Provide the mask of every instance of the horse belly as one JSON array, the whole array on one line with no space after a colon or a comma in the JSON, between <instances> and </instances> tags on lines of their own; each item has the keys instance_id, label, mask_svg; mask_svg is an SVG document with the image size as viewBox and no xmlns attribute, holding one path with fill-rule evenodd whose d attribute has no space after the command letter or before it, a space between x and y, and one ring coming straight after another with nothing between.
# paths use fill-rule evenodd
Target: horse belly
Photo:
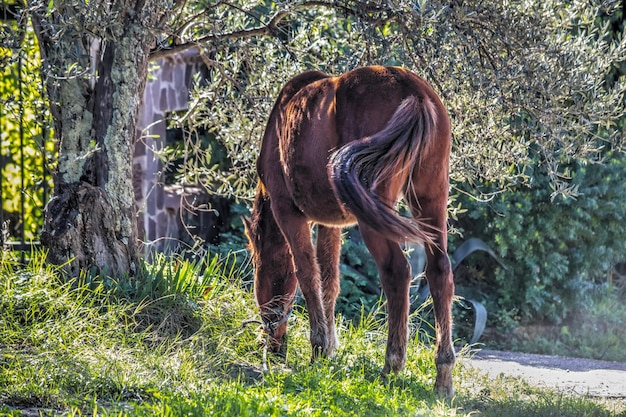
<instances>
[{"instance_id":1,"label":"horse belly","mask_svg":"<svg viewBox=\"0 0 626 417\"><path fill-rule=\"evenodd\" d=\"M327 176L325 168L325 164L323 164L324 170L315 172L303 167L299 170L296 166L292 171L290 177L290 187L292 190L292 197L295 204L305 215L311 221L329 226L347 226L355 223L356 219L348 212L343 209L340 203L336 198Z\"/></svg>"}]
</instances>

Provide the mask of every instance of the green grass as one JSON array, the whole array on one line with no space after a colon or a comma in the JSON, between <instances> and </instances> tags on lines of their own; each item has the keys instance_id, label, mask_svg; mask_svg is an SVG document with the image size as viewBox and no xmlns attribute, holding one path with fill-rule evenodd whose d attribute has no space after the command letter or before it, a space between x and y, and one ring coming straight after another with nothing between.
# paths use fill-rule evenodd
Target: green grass
<instances>
[{"instance_id":1,"label":"green grass","mask_svg":"<svg viewBox=\"0 0 626 417\"><path fill-rule=\"evenodd\" d=\"M379 376L384 354L385 326L380 310L366 315L355 325L340 320L339 331L342 345L335 358L310 364L306 311L297 308L290 321L290 342L287 362L270 360L265 371L254 297L231 261L212 258L203 263L160 258L146 267L141 277L131 280L114 281L91 275L66 280L37 253L27 267L20 267L4 259L0 265L0 415L135 416L507 416L626 416L623 403L575 397L531 387L518 379L491 380L458 366L455 376L457 395L451 400L440 400L431 391L435 374L432 348L419 342L417 335L409 347L409 365L399 376L383 381Z\"/></svg>"}]
</instances>

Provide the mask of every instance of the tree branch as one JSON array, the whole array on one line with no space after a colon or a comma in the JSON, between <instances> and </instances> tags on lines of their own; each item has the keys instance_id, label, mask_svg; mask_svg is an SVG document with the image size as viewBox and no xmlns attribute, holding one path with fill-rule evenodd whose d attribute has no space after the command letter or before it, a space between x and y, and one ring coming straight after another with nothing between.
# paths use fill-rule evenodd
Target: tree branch
<instances>
[{"instance_id":1,"label":"tree branch","mask_svg":"<svg viewBox=\"0 0 626 417\"><path fill-rule=\"evenodd\" d=\"M276 12L267 23L253 28L229 32L211 34L180 44L164 48L158 47L150 52L150 60L153 61L195 48L198 48L204 44L228 39L232 40L262 36L266 36L278 33L278 24L289 15L298 11L306 10L320 7L334 9L367 21L376 25L383 24L392 18L393 12L390 8L375 5L368 2L364 3L357 2L358 7L353 9L346 4L341 4L337 1L309 0L304 0ZM386 18L372 16L373 13L387 15Z\"/></svg>"}]
</instances>

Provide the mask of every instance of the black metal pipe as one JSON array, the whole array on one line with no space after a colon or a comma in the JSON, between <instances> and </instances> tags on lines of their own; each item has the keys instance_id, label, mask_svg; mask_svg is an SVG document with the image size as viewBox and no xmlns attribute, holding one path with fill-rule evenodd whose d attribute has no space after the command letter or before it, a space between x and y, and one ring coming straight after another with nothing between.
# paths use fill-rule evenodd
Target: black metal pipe
<instances>
[{"instance_id":1,"label":"black metal pipe","mask_svg":"<svg viewBox=\"0 0 626 417\"><path fill-rule=\"evenodd\" d=\"M18 102L19 126L20 152L20 221L19 226L20 242L22 246L25 246L25 183L24 168L25 164L24 159L24 110L23 89L22 70L23 65L22 61L23 57L23 51L20 47L18 54L17 68L18 74L18 90L19 104ZM24 253L22 250L21 255L21 260L24 261Z\"/></svg>"}]
</instances>

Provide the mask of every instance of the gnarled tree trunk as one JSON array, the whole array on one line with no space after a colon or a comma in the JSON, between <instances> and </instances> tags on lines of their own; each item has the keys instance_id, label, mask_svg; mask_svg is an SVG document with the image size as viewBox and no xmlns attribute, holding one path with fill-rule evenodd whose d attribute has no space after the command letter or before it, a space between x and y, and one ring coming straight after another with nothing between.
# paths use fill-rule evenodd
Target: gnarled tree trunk
<instances>
[{"instance_id":1,"label":"gnarled tree trunk","mask_svg":"<svg viewBox=\"0 0 626 417\"><path fill-rule=\"evenodd\" d=\"M150 49L154 44L153 30L164 13L164 3L152 0L142 1L126 0L110 2L95 0L87 3L55 1L55 11L42 9L32 17L39 40L45 78L59 146L59 158L53 197L47 206L41 241L48 251L48 260L56 264L65 264L68 271L75 276L81 269L92 268L117 276L135 273L139 255L136 226L136 213L132 183L132 158L138 113L147 73Z\"/></svg>"}]
</instances>

